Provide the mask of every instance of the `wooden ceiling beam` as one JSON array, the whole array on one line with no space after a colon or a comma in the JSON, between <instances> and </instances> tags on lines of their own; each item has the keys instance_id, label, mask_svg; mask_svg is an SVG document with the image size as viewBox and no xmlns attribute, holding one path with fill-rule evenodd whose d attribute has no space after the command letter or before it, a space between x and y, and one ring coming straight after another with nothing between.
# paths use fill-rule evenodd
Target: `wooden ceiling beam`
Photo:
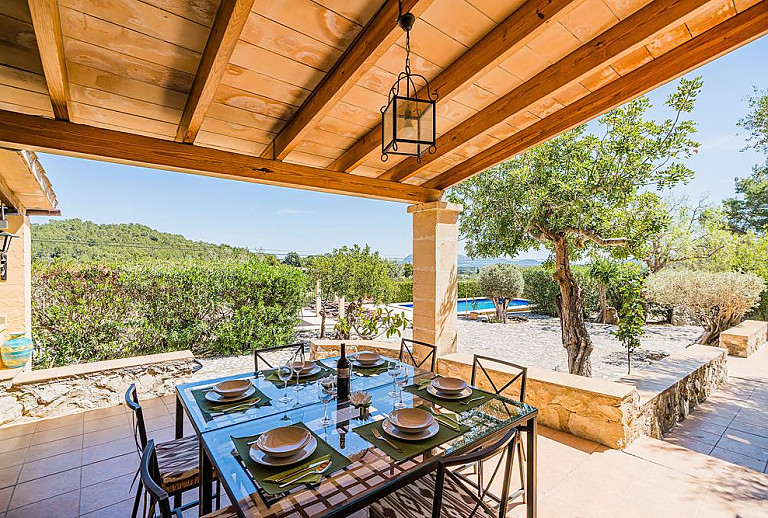
<instances>
[{"instance_id":1,"label":"wooden ceiling beam","mask_svg":"<svg viewBox=\"0 0 768 518\"><path fill-rule=\"evenodd\" d=\"M294 164L117 131L0 110L0 146L48 152L229 179L348 195L412 203L419 203L440 200L442 191Z\"/></svg>"},{"instance_id":2,"label":"wooden ceiling beam","mask_svg":"<svg viewBox=\"0 0 768 518\"><path fill-rule=\"evenodd\" d=\"M66 65L64 55L63 40L57 0L27 0L33 24L35 36L52 107L54 115L57 119L70 120L71 102Z\"/></svg>"},{"instance_id":3,"label":"wooden ceiling beam","mask_svg":"<svg viewBox=\"0 0 768 518\"><path fill-rule=\"evenodd\" d=\"M343 54L286 125L260 155L264 158L284 159L313 127L339 102L360 79L397 41L404 33L397 23L398 15L398 0L385 0L383 5ZM402 5L403 12L410 12L418 18L434 0L403 0Z\"/></svg>"},{"instance_id":4,"label":"wooden ceiling beam","mask_svg":"<svg viewBox=\"0 0 768 518\"><path fill-rule=\"evenodd\" d=\"M704 9L711 0L655 0L569 54L445 133L437 139L436 153L423 155L420 161L415 158L407 158L378 177L382 179L401 181L419 173L436 160L494 127L510 117L523 112L529 107L539 101L550 97L560 89L581 80L641 46L661 31L678 26L686 18Z\"/></svg>"},{"instance_id":5,"label":"wooden ceiling beam","mask_svg":"<svg viewBox=\"0 0 768 518\"><path fill-rule=\"evenodd\" d=\"M763 0L748 9L704 32L676 48L560 110L424 183L424 188L447 189L505 160L567 131L668 82L768 33L768 0Z\"/></svg>"},{"instance_id":6,"label":"wooden ceiling beam","mask_svg":"<svg viewBox=\"0 0 768 518\"><path fill-rule=\"evenodd\" d=\"M499 64L510 53L524 46L550 24L555 18L564 14L571 8L579 4L581 0L528 0L434 78L430 83L430 91L438 94L438 100L447 98L462 86L476 79ZM379 123L331 164L328 168L340 171L351 171L362 163L374 151L381 146L381 124Z\"/></svg>"},{"instance_id":7,"label":"wooden ceiling beam","mask_svg":"<svg viewBox=\"0 0 768 518\"><path fill-rule=\"evenodd\" d=\"M222 0L213 23L202 57L177 130L176 142L193 143L195 140L221 80L227 68L231 57L250 14L254 0Z\"/></svg>"}]
</instances>

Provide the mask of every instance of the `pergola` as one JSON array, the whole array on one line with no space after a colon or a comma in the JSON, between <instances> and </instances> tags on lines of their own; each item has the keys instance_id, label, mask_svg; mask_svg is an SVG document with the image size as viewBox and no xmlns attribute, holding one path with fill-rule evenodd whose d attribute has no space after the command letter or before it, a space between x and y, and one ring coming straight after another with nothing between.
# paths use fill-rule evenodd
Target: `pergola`
<instances>
[{"instance_id":1,"label":"pergola","mask_svg":"<svg viewBox=\"0 0 768 518\"><path fill-rule=\"evenodd\" d=\"M4 0L0 5L0 145L37 150L246 181L410 203L414 219L414 337L437 344L442 354L455 348L457 215L460 208L441 201L443 190L714 59L768 32L768 0L403 0L402 9L418 16L411 35L413 68L427 77L437 95L437 152L414 158L381 160L380 108L404 63L404 33L397 25L397 0L47 0Z\"/></svg>"}]
</instances>

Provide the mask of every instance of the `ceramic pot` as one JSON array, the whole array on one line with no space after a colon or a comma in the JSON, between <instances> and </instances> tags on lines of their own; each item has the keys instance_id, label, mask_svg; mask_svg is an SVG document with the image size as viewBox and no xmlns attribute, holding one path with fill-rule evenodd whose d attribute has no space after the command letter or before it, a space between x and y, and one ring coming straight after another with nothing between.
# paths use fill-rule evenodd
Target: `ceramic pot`
<instances>
[{"instance_id":1,"label":"ceramic pot","mask_svg":"<svg viewBox=\"0 0 768 518\"><path fill-rule=\"evenodd\" d=\"M24 336L24 332L12 332L9 339L0 346L0 357L5 368L19 368L24 367L33 354L34 344L33 340Z\"/></svg>"}]
</instances>

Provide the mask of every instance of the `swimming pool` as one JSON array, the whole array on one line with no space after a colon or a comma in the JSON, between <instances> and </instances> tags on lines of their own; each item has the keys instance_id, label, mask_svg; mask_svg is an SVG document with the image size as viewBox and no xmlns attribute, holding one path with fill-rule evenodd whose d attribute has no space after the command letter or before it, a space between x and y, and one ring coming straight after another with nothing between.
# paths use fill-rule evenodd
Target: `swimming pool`
<instances>
[{"instance_id":1,"label":"swimming pool","mask_svg":"<svg viewBox=\"0 0 768 518\"><path fill-rule=\"evenodd\" d=\"M459 299L457 305L457 312L459 313L473 311L481 311L494 309L493 301L488 298L477 298L473 299ZM513 299L509 304L509 308L524 306L528 306L530 302L524 299ZM400 303L395 306L411 309L413 308L413 303Z\"/></svg>"}]
</instances>

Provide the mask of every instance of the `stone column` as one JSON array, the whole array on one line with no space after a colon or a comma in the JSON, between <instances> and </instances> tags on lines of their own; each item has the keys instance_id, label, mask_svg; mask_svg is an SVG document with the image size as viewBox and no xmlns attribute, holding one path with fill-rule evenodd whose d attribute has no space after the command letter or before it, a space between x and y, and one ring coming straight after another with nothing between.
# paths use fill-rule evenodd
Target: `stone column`
<instances>
[{"instance_id":1,"label":"stone column","mask_svg":"<svg viewBox=\"0 0 768 518\"><path fill-rule=\"evenodd\" d=\"M31 243L30 222L28 216L14 215L5 217L9 225L8 232L19 237L12 240L7 254L8 258L8 276L7 281L0 281L0 316L7 316L7 332L24 331L31 337Z\"/></svg>"},{"instance_id":2,"label":"stone column","mask_svg":"<svg viewBox=\"0 0 768 518\"><path fill-rule=\"evenodd\" d=\"M413 215L413 339L436 345L438 357L456 352L456 342L458 258L458 215L462 209L460 205L440 201L409 206L407 211Z\"/></svg>"}]
</instances>

